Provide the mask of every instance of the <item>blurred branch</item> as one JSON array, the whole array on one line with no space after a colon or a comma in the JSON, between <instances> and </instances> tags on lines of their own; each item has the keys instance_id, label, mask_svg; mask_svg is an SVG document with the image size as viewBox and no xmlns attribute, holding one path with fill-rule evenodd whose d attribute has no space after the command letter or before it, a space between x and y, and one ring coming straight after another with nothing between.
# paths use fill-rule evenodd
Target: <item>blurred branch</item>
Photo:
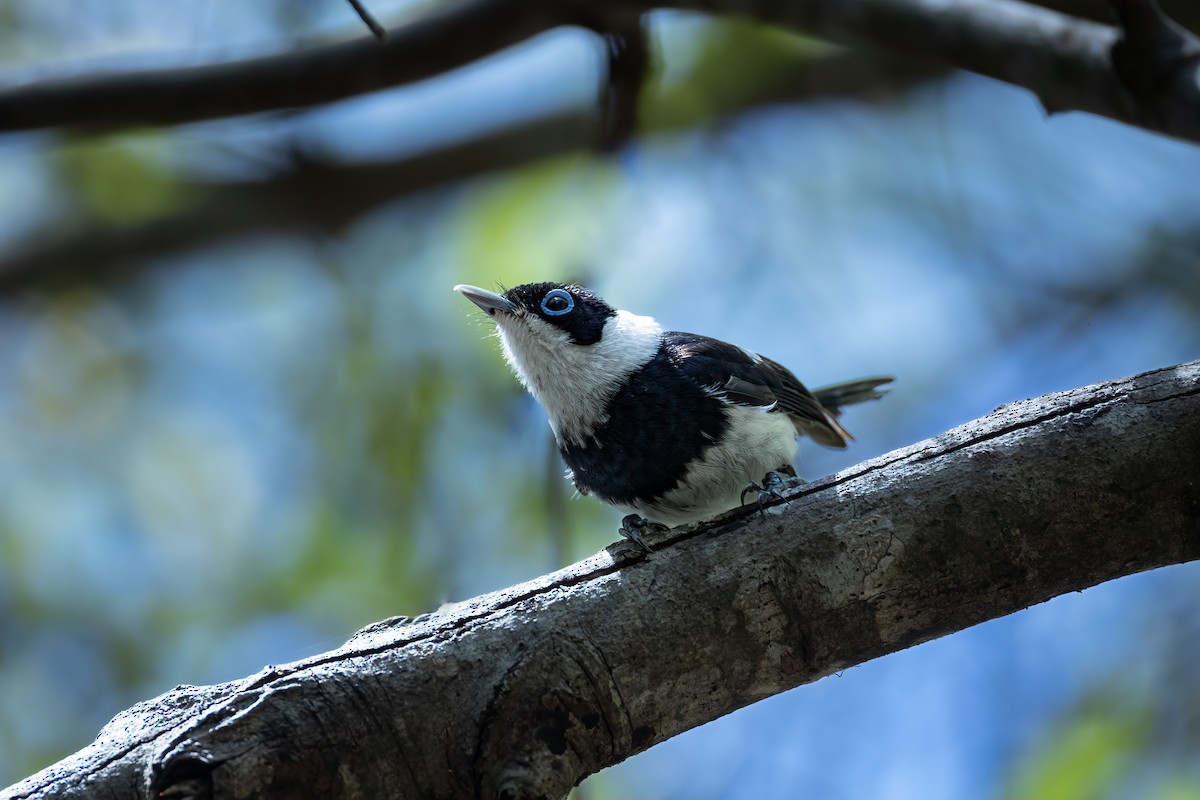
<instances>
[{"instance_id":1,"label":"blurred branch","mask_svg":"<svg viewBox=\"0 0 1200 800\"><path fill-rule=\"evenodd\" d=\"M177 123L272 110L310 106L427 78L461 66L561 25L579 25L597 30L622 29L624 16L667 7L743 15L851 45L870 45L923 58L931 58L1032 90L1049 111L1083 110L1181 138L1200 141L1200 80L1193 65L1181 64L1167 90L1152 98L1128 90L1114 71L1110 53L1118 38L1118 29L1015 0L832 0L753 2L749 0L626 0L598 5L595 0L469 0L395 30L384 42L360 40L283 55L193 68L95 76L39 83L0 91L0 132L61 126L106 127Z\"/></svg>"},{"instance_id":2,"label":"blurred branch","mask_svg":"<svg viewBox=\"0 0 1200 800\"><path fill-rule=\"evenodd\" d=\"M403 196L458 181L588 149L602 137L602 125L590 108L580 107L491 132L473 140L394 161L358 164L325 163L310 157L297 157L292 168L259 182L181 184L179 194L204 198L196 206L134 228L87 227L73 230L55 222L43 238L0 254L0 293L59 285L75 281L100 281L144 268L149 260L235 236L277 232L314 231L333 233L373 209ZM874 54L836 50L824 55L798 54L788 61L771 61L768 74L751 73L745 80L705 87L701 105L693 97L683 103L673 94L659 94L646 103L642 127L646 133L668 132L727 117L772 103L799 102L826 97L883 96L945 74L939 65Z\"/></svg>"},{"instance_id":3,"label":"blurred branch","mask_svg":"<svg viewBox=\"0 0 1200 800\"><path fill-rule=\"evenodd\" d=\"M601 152L614 153L620 151L633 137L637 131L639 100L650 69L651 54L645 20L640 14L598 30L604 40L607 57L607 75L599 97L602 117L602 133L599 145Z\"/></svg>"},{"instance_id":4,"label":"blurred branch","mask_svg":"<svg viewBox=\"0 0 1200 800\"><path fill-rule=\"evenodd\" d=\"M1111 50L1114 67L1123 84L1132 92L1148 104L1154 103L1157 98L1188 90L1188 83L1196 91L1198 68L1200 64L1200 39L1166 17L1159 8L1155 0L1111 0L1120 23L1121 35Z\"/></svg>"},{"instance_id":5,"label":"blurred branch","mask_svg":"<svg viewBox=\"0 0 1200 800\"><path fill-rule=\"evenodd\" d=\"M1104 23L1110 23L1115 19L1111 0L1029 0L1034 4L1066 14ZM1178 22L1194 31L1200 31L1200 4L1192 0L1159 0L1159 4L1165 13Z\"/></svg>"},{"instance_id":6,"label":"blurred branch","mask_svg":"<svg viewBox=\"0 0 1200 800\"><path fill-rule=\"evenodd\" d=\"M662 534L650 559L623 543L564 570L418 618L390 620L363 630L340 649L216 687L181 687L118 715L89 747L2 793L4 800L45 798L376 797L562 797L585 776L732 710L851 666L1116 577L1200 558L1200 361L1005 406L977 421L809 485L763 515L745 510Z\"/></svg>"},{"instance_id":7,"label":"blurred branch","mask_svg":"<svg viewBox=\"0 0 1200 800\"><path fill-rule=\"evenodd\" d=\"M194 67L113 74L97 74L62 80L52 80L0 90L0 132L57 127L81 127L91 130L181 123L327 103L428 78L465 65L568 22L554 4L517 0L469 0L440 7L428 16L391 32L383 42L370 37L273 56Z\"/></svg>"},{"instance_id":8,"label":"blurred branch","mask_svg":"<svg viewBox=\"0 0 1200 800\"><path fill-rule=\"evenodd\" d=\"M750 16L761 21L791 27L846 45L870 44L896 52L940 60L955 67L990 77L1033 91L1048 112L1085 111L1161 133L1200 142L1200 72L1193 61L1181 63L1155 96L1129 90L1114 68L1111 52L1121 35L1120 30L1015 0L862 0L812 0L808 2L732 0L670 0L670 7ZM626 0L621 5L640 7L644 3Z\"/></svg>"}]
</instances>

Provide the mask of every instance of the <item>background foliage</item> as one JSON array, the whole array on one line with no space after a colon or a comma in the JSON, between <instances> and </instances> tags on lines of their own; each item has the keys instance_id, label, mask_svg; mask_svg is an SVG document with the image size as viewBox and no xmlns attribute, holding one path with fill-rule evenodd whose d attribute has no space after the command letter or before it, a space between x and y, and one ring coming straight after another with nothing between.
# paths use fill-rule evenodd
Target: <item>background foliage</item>
<instances>
[{"instance_id":1,"label":"background foliage","mask_svg":"<svg viewBox=\"0 0 1200 800\"><path fill-rule=\"evenodd\" d=\"M618 305L770 354L813 385L878 372L899 376L887 401L848 413L858 442L844 454L803 446L801 468L812 477L945 430L1008 401L1196 358L1200 348L1200 150L1091 117L1045 117L1027 94L983 79L875 66L864 56L841 81L807 93L796 77L837 52L818 43L744 23L666 14L653 18L659 70L642 103L646 135L614 161L578 152L412 194L390 184L392 163L516 122L590 105L598 77L598 43L581 31L558 32L455 75L317 110L102 136L35 134L0 137L0 267L33 263L58 277L6 284L0 302L0 786L82 747L116 711L179 684L223 681L330 648L367 623L505 586L587 555L613 540L617 515L588 499L570 501L542 414L508 375L483 319L449 287L581 278ZM1194 565L1127 578L904 652L761 703L671 741L585 782L588 797L1186 798L1200 795L1199 573ZM193 64L360 32L347 4L84 2L68 4L0 1L0 79L11 84L72 71ZM372 8L393 24L421 8L379 1ZM178 217L186 234L154 238L155 226Z\"/></svg>"}]
</instances>

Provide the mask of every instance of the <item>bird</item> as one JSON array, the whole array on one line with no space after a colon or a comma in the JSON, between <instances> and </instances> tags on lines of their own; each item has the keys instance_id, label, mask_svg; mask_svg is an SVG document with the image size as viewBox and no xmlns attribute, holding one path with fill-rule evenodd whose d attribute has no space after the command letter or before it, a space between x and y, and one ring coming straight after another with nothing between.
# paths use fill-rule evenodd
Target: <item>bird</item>
<instances>
[{"instance_id":1,"label":"bird","mask_svg":"<svg viewBox=\"0 0 1200 800\"><path fill-rule=\"evenodd\" d=\"M806 436L829 448L844 448L853 438L838 420L842 407L882 397L892 377L870 377L809 390L787 368L748 349L710 337L664 329L654 318L615 308L590 289L574 284L540 282L514 286L501 294L463 283L453 288L494 320L505 358L520 382L545 410L569 477L580 494L593 496L626 512L619 533L650 553L644 532L706 519L744 503L747 492L758 491L758 506L800 481L794 466L798 437Z\"/></svg>"}]
</instances>

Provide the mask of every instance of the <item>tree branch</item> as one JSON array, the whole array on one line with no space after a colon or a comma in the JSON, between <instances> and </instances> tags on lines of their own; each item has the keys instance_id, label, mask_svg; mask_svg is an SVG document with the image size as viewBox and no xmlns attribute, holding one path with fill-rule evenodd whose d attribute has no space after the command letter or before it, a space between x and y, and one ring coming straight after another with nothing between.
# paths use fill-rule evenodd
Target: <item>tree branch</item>
<instances>
[{"instance_id":1,"label":"tree branch","mask_svg":"<svg viewBox=\"0 0 1200 800\"><path fill-rule=\"evenodd\" d=\"M762 21L800 29L839 43L851 45L872 44L894 52L937 59L956 67L1031 90L1049 112L1084 111L1173 136L1200 142L1200 76L1194 63L1180 63L1165 92L1152 98L1129 91L1114 69L1111 51L1121 31L1016 0L875 0L827 0L806 2L733 0L666 0L671 6L712 12L749 14Z\"/></svg>"},{"instance_id":2,"label":"tree branch","mask_svg":"<svg viewBox=\"0 0 1200 800\"><path fill-rule=\"evenodd\" d=\"M1111 0L1120 23L1121 35L1111 48L1111 55L1115 71L1124 86L1136 97L1144 108L1160 116L1164 125L1172 124L1167 117L1182 110L1177 98L1190 97L1189 104L1193 124L1200 124L1200 82L1200 39L1174 23L1161 12L1155 0Z\"/></svg>"},{"instance_id":3,"label":"tree branch","mask_svg":"<svg viewBox=\"0 0 1200 800\"><path fill-rule=\"evenodd\" d=\"M55 127L84 127L92 130L149 125L168 125L275 110L313 106L425 79L458 68L570 21L556 3L539 0L472 0L452 4L389 34L383 42L370 37L273 56L194 67L114 74L101 74L41 82L0 91L0 132Z\"/></svg>"},{"instance_id":4,"label":"tree branch","mask_svg":"<svg viewBox=\"0 0 1200 800\"><path fill-rule=\"evenodd\" d=\"M302 231L337 232L357 218L390 201L456 181L465 180L588 149L604 137L604 126L591 109L580 106L483 134L477 138L392 161L349 164L324 162L308 157L297 158L291 168L259 181L181 183L177 189L182 196L202 198L196 205L134 227L74 227L57 219L38 237L0 253L0 295L32 289L55 288L81 281L105 281L144 269L151 260L235 236ZM770 75L751 74L745 82L734 80L730 85L709 87L700 111L695 101L682 103L671 93L653 95L642 123L643 133L664 133L731 117L750 109L774 103L799 103L826 97L884 96L945 75L945 70L923 61L841 50L818 55L804 54L772 62Z\"/></svg>"},{"instance_id":5,"label":"tree branch","mask_svg":"<svg viewBox=\"0 0 1200 800\"><path fill-rule=\"evenodd\" d=\"M1181 138L1200 141L1200 82L1194 62L1179 63L1164 92L1152 98L1128 90L1113 67L1111 51L1119 36L1117 29L1015 0L876 0L624 0L599 6L592 0L472 0L395 30L383 43L369 38L277 56L201 67L47 81L0 92L0 132L62 126L114 127L188 122L263 111L310 106L415 81L457 68L555 27L576 24L604 30L603 17L667 7L741 15L790 27L840 43L871 46L937 60L1032 90L1049 111L1082 110Z\"/></svg>"},{"instance_id":6,"label":"tree branch","mask_svg":"<svg viewBox=\"0 0 1200 800\"><path fill-rule=\"evenodd\" d=\"M649 559L624 543L551 575L411 620L396 618L366 629L335 651L214 687L182 687L118 715L91 746L2 793L3 798L379 797L561 797L584 776L739 707L876 657L1117 577L1200 557L1200 361L1013 404L957 429L818 481L762 515L745 510L661 535Z\"/></svg>"},{"instance_id":7,"label":"tree branch","mask_svg":"<svg viewBox=\"0 0 1200 800\"><path fill-rule=\"evenodd\" d=\"M1035 4L1066 14L1104 23L1111 23L1113 19L1112 0L1029 0ZM1194 31L1200 31L1200 5L1191 0L1159 0L1160 5L1167 15Z\"/></svg>"},{"instance_id":8,"label":"tree branch","mask_svg":"<svg viewBox=\"0 0 1200 800\"><path fill-rule=\"evenodd\" d=\"M639 101L650 67L651 57L646 22L642 15L635 15L628 18L611 20L608 25L597 30L604 42L606 53L606 77L600 93L599 102L603 123L603 134L598 146L601 152L614 153L620 151L633 137L637 130Z\"/></svg>"}]
</instances>

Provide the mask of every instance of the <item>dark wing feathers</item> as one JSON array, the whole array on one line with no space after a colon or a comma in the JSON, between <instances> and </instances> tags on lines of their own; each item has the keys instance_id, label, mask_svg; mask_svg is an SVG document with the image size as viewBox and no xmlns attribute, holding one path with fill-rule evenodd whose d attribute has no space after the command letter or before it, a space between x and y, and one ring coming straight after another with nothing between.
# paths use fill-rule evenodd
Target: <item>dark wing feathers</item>
<instances>
[{"instance_id":1,"label":"dark wing feathers","mask_svg":"<svg viewBox=\"0 0 1200 800\"><path fill-rule=\"evenodd\" d=\"M776 396L767 385L730 374L723 384L715 384L719 390L725 397L733 402L749 405L762 406L769 406L776 402Z\"/></svg>"},{"instance_id":2,"label":"dark wing feathers","mask_svg":"<svg viewBox=\"0 0 1200 800\"><path fill-rule=\"evenodd\" d=\"M664 347L672 364L699 385L722 396L731 403L752 406L766 406L775 405L775 409L788 414L800 433L808 435L818 442L831 447L845 447L847 440L853 438L791 372L778 363L731 344L700 335L678 332L667 332L664 337Z\"/></svg>"}]
</instances>

